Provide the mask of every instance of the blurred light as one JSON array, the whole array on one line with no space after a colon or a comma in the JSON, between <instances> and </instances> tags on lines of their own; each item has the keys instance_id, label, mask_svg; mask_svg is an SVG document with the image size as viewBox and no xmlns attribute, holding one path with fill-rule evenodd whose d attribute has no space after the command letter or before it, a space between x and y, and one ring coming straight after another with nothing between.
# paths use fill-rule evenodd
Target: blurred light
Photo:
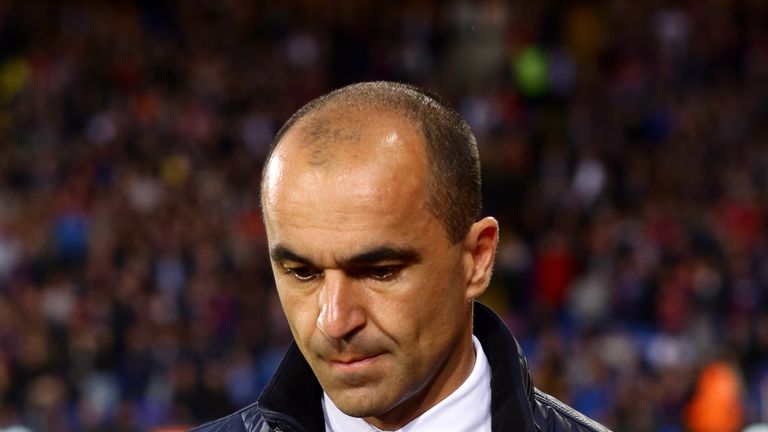
<instances>
[{"instance_id":1,"label":"blurred light","mask_svg":"<svg viewBox=\"0 0 768 432\"><path fill-rule=\"evenodd\" d=\"M689 430L696 432L728 432L740 430L743 414L740 399L742 391L738 375L730 364L723 362L713 362L702 370L698 378L695 392L685 410L686 424Z\"/></svg>"},{"instance_id":2,"label":"blurred light","mask_svg":"<svg viewBox=\"0 0 768 432\"><path fill-rule=\"evenodd\" d=\"M0 97L6 102L10 100L24 88L27 83L30 73L28 64L24 58L11 58L0 66Z\"/></svg>"},{"instance_id":3,"label":"blurred light","mask_svg":"<svg viewBox=\"0 0 768 432\"><path fill-rule=\"evenodd\" d=\"M190 173L191 167L191 163L186 157L179 155L176 155L169 157L163 162L161 170L161 176L166 184L170 186L182 186L186 181Z\"/></svg>"},{"instance_id":4,"label":"blurred light","mask_svg":"<svg viewBox=\"0 0 768 432\"><path fill-rule=\"evenodd\" d=\"M516 83L522 94L533 97L541 95L547 90L548 81L547 77L548 73L547 62L546 57L541 49L534 45L530 45L522 50L518 55L513 58L513 69Z\"/></svg>"},{"instance_id":5,"label":"blurred light","mask_svg":"<svg viewBox=\"0 0 768 432\"><path fill-rule=\"evenodd\" d=\"M0 428L0 432L32 432L32 430L24 426L16 425L17 426L12 426L5 428Z\"/></svg>"}]
</instances>

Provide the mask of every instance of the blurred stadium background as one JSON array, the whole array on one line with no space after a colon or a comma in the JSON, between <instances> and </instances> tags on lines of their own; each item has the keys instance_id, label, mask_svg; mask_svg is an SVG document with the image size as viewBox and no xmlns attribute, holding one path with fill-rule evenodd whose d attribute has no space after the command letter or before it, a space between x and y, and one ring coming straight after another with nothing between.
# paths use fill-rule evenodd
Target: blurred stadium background
<instances>
[{"instance_id":1,"label":"blurred stadium background","mask_svg":"<svg viewBox=\"0 0 768 432\"><path fill-rule=\"evenodd\" d=\"M352 81L379 79L407 81L440 92L465 114L478 138L484 163L485 213L497 216L503 227L495 278L485 300L504 316L528 354L537 385L618 431L735 432L768 419L768 3L760 0L465 1L163 1L0 1L0 431L71 431L171 430L215 418L255 400L290 338L273 289L258 206L260 168L271 136L292 111L313 97Z\"/></svg>"}]
</instances>

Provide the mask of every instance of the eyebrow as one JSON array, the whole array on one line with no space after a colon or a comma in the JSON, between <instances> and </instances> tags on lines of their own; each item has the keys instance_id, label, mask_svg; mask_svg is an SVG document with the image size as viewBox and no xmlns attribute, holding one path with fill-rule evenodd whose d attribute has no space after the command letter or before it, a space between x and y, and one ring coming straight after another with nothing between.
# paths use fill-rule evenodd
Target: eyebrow
<instances>
[{"instance_id":1,"label":"eyebrow","mask_svg":"<svg viewBox=\"0 0 768 432\"><path fill-rule=\"evenodd\" d=\"M406 264L414 264L421 261L421 256L415 249L385 245L376 247L342 259L337 262L342 268L358 267L373 264L385 261L397 261ZM278 263L290 261L317 268L320 267L313 263L311 259L301 256L282 244L278 244L271 249L271 258L274 262Z\"/></svg>"},{"instance_id":2,"label":"eyebrow","mask_svg":"<svg viewBox=\"0 0 768 432\"><path fill-rule=\"evenodd\" d=\"M309 266L315 266L308 258L303 257L292 251L284 245L279 244L271 249L270 254L272 261L278 263L282 262L289 261L300 263Z\"/></svg>"}]
</instances>

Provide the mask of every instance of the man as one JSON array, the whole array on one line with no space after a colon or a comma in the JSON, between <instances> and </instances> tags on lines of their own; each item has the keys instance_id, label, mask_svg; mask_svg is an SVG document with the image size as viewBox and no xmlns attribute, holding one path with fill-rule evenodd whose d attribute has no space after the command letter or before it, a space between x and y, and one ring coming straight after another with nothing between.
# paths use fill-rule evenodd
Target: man
<instances>
[{"instance_id":1,"label":"man","mask_svg":"<svg viewBox=\"0 0 768 432\"><path fill-rule=\"evenodd\" d=\"M404 84L377 82L351 85L310 102L289 119L277 136L263 173L262 204L277 291L295 341L257 402L228 417L200 427L198 431L535 431L602 431L607 430L532 386L525 359L513 337L498 317L475 300L489 284L498 238L498 224L492 217L478 218L481 203L479 162L475 140L466 122L453 110L432 96Z\"/></svg>"}]
</instances>

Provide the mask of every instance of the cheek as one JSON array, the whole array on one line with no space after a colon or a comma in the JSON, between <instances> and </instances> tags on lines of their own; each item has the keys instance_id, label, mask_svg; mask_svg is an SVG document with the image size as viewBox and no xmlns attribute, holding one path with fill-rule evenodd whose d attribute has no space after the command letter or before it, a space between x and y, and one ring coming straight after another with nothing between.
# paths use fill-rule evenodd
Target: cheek
<instances>
[{"instance_id":1,"label":"cheek","mask_svg":"<svg viewBox=\"0 0 768 432\"><path fill-rule=\"evenodd\" d=\"M297 342L301 345L303 341L308 339L316 326L317 314L317 302L310 296L278 288L277 292L285 315L292 333Z\"/></svg>"},{"instance_id":2,"label":"cheek","mask_svg":"<svg viewBox=\"0 0 768 432\"><path fill-rule=\"evenodd\" d=\"M460 270L445 268L431 271L426 269L411 280L402 290L385 301L386 307L381 306L376 309L382 313L381 317L389 323L389 328L395 333L408 338L419 344L428 345L438 344L445 338L449 338L453 329L464 325L462 318L463 311L467 308L462 289Z\"/></svg>"}]
</instances>

